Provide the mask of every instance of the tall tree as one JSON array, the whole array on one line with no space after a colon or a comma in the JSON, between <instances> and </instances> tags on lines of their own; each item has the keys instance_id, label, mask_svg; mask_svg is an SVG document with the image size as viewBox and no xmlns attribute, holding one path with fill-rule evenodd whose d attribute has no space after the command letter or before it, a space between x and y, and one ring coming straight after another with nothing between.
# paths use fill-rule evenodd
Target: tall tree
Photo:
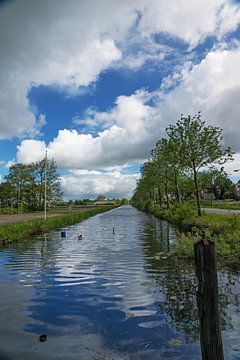
<instances>
[{"instance_id":1,"label":"tall tree","mask_svg":"<svg viewBox=\"0 0 240 360\"><path fill-rule=\"evenodd\" d=\"M217 161L222 164L228 159L232 158L232 152L230 148L222 149L222 129L214 126L205 126L205 121L201 120L201 112L192 117L189 114L186 118L182 115L179 121L174 125L170 125L166 130L169 137L174 143L179 150L182 165L188 170L190 170L193 174L195 189L195 193L197 204L198 215L201 216L200 193L198 179L198 173L202 167L206 167Z\"/></svg>"},{"instance_id":2,"label":"tall tree","mask_svg":"<svg viewBox=\"0 0 240 360\"><path fill-rule=\"evenodd\" d=\"M43 160L28 165L24 164L15 164L9 169L9 173L5 178L6 181L2 187L2 196L4 194L3 190L9 189L10 193L8 196L8 202L11 200L19 210L23 210L23 208L30 210L39 210L44 208L44 199L45 179L46 181L47 195L47 200L48 204L62 199L62 193L60 187L60 176L56 164L54 160L43 159ZM45 171L46 173L46 179L45 178Z\"/></svg>"},{"instance_id":3,"label":"tall tree","mask_svg":"<svg viewBox=\"0 0 240 360\"><path fill-rule=\"evenodd\" d=\"M56 163L53 159L47 159L45 158L42 160L31 164L31 170L34 178L34 182L36 186L37 198L37 207L43 210L44 204L45 180L47 187L47 200L48 204L61 200L62 194L60 187L60 175ZM46 173L46 179L44 178Z\"/></svg>"},{"instance_id":4,"label":"tall tree","mask_svg":"<svg viewBox=\"0 0 240 360\"><path fill-rule=\"evenodd\" d=\"M12 192L12 197L17 207L21 212L24 207L27 207L29 193L31 188L31 185L33 181L33 178L30 169L31 168L27 165L18 163L10 167L9 172L9 173L5 178L8 185L11 186Z\"/></svg>"},{"instance_id":5,"label":"tall tree","mask_svg":"<svg viewBox=\"0 0 240 360\"><path fill-rule=\"evenodd\" d=\"M156 163L158 170L158 176L164 176L164 180L165 184L168 188L167 183L171 183L175 190L175 197L177 202L181 203L181 198L179 182L180 177L183 171L183 167L182 167L179 154L179 150L177 145L172 139L168 139L162 138L156 143L156 147L151 152L152 156Z\"/></svg>"}]
</instances>

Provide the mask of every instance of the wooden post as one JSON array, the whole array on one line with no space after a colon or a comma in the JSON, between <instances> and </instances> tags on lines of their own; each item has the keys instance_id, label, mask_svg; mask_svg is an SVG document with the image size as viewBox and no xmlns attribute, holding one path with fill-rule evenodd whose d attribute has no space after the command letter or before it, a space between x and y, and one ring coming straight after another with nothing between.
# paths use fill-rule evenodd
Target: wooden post
<instances>
[{"instance_id":1,"label":"wooden post","mask_svg":"<svg viewBox=\"0 0 240 360\"><path fill-rule=\"evenodd\" d=\"M202 356L202 360L224 360L222 341L220 327L219 318L218 295L218 290L217 269L216 262L215 243L203 237L194 245L195 255L196 275L198 279L199 285L197 293L197 299L200 324L200 337Z\"/></svg>"}]
</instances>

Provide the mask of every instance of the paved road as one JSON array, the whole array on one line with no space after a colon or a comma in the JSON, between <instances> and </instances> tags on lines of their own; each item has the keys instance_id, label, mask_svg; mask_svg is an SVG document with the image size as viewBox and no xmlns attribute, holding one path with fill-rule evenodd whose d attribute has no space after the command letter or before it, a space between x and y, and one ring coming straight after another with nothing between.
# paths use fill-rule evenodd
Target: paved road
<instances>
[{"instance_id":1,"label":"paved road","mask_svg":"<svg viewBox=\"0 0 240 360\"><path fill-rule=\"evenodd\" d=\"M202 208L202 210L206 211L208 213L220 214L225 215L229 215L240 214L240 210L231 210L227 209L211 208Z\"/></svg>"}]
</instances>

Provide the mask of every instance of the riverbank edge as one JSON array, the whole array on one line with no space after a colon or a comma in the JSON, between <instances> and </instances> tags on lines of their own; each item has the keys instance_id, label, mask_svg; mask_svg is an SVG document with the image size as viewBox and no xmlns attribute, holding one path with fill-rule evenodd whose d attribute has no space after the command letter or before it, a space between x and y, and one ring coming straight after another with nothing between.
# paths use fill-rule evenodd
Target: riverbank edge
<instances>
[{"instance_id":1,"label":"riverbank edge","mask_svg":"<svg viewBox=\"0 0 240 360\"><path fill-rule=\"evenodd\" d=\"M82 221L95 215L109 211L120 206L106 206L92 209L87 209L84 211L74 213L66 214L60 214L54 217L48 218L46 220L42 219L28 220L30 221L8 224L0 225L0 246L6 245L14 241L19 241L27 238L31 238L36 235L41 235L47 233L51 231L70 226Z\"/></svg>"},{"instance_id":2,"label":"riverbank edge","mask_svg":"<svg viewBox=\"0 0 240 360\"><path fill-rule=\"evenodd\" d=\"M205 213L200 217L197 217L191 210L186 212L186 216L179 216L178 212L171 209L165 209L158 206L147 206L144 208L140 207L135 204L131 204L139 210L150 214L173 225L177 231L177 241L175 255L182 258L187 258L194 259L194 243L202 236L203 230L209 239L215 242L218 262L220 266L226 266L238 271L240 270L240 216L232 215L209 214Z\"/></svg>"}]
</instances>

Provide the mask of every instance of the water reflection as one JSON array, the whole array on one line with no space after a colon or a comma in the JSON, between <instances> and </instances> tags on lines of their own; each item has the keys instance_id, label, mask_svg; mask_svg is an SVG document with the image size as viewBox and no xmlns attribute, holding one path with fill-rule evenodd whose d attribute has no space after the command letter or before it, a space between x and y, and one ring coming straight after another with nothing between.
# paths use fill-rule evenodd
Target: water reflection
<instances>
[{"instance_id":1,"label":"water reflection","mask_svg":"<svg viewBox=\"0 0 240 360\"><path fill-rule=\"evenodd\" d=\"M0 320L0 349L12 359L105 359L152 359L201 359L198 338L198 327L196 301L196 281L192 263L187 263L175 258L173 252L176 235L174 229L166 223L138 211L129 206L125 206L107 213L96 216L68 229L66 239L62 239L58 231L29 243L17 243L2 252L0 256L1 295L0 304L3 309ZM224 271L220 275L220 304L224 327L224 344L228 360L239 354L236 344L239 343L239 275ZM48 341L39 344L38 335L48 333ZM78 234L84 237L78 242Z\"/></svg>"}]
</instances>

